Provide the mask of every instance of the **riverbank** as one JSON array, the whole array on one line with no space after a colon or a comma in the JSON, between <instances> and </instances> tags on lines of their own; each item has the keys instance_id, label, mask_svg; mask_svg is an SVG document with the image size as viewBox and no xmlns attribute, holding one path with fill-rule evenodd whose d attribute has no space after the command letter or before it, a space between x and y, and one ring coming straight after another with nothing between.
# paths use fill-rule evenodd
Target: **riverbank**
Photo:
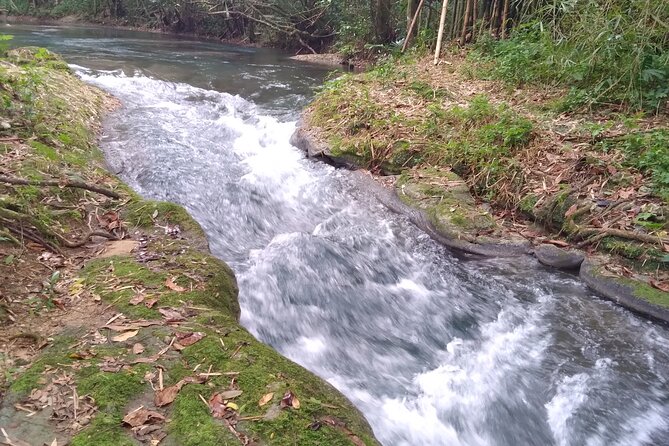
<instances>
[{"instance_id":1,"label":"riverbank","mask_svg":"<svg viewBox=\"0 0 669 446\"><path fill-rule=\"evenodd\" d=\"M4 442L42 444L102 445L147 444L205 445L232 444L377 444L363 416L333 387L259 342L238 324L237 286L232 271L209 253L206 238L198 224L179 205L143 200L103 168L105 162L95 142L103 112L119 106L114 99L76 79L62 59L42 49L20 49L0 61L0 93L6 109L0 117L0 165L2 181L0 188L0 249L2 253L0 309L0 424Z\"/></svg>"},{"instance_id":2,"label":"riverbank","mask_svg":"<svg viewBox=\"0 0 669 446\"><path fill-rule=\"evenodd\" d=\"M477 254L508 255L534 253L543 264L579 272L591 287L608 298L654 319L669 321L669 253L666 168L669 134L666 112L651 116L632 115L613 109L590 112L569 107L567 93L559 89L511 88L497 81L483 79L483 67L462 54L452 54L435 68L429 58L407 58L382 64L365 74L345 75L327 84L304 114L303 123L292 141L311 155L341 167L366 169L396 194L397 201L421 214L412 220L444 244Z\"/></svg>"}]
</instances>

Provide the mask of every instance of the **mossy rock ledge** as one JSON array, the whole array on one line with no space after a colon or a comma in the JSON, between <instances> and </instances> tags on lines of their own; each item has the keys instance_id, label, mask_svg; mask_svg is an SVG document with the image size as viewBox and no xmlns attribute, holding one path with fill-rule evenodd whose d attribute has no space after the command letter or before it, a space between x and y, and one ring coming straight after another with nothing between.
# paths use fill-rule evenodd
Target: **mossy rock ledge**
<instances>
[{"instance_id":1,"label":"mossy rock ledge","mask_svg":"<svg viewBox=\"0 0 669 446\"><path fill-rule=\"evenodd\" d=\"M72 446L126 446L158 443L169 446L276 445L370 446L379 444L363 415L332 385L260 342L239 323L238 289L234 274L227 264L211 255L202 227L179 205L142 199L106 170L96 137L102 113L115 100L75 77L60 58L44 49L24 48L0 59L0 79L4 87L28 94L2 96L12 103L10 119L23 125L16 139L5 128L3 153L21 153L22 158L10 165L18 175L30 177L26 168L35 165L35 172L48 172L50 178L83 178L90 184L103 185L121 198L108 199L53 187L16 186L19 192L32 191L19 203L27 212L39 206L43 198L58 194L66 206L93 203L100 216L107 215L124 228L124 240L94 241L73 251L61 246L64 259L77 258L61 268L56 288L63 309L42 307L35 310L42 321L61 317L69 322L45 325L46 335L35 356L12 363L0 388L0 424L6 444L68 444ZM53 227L67 227L69 233L83 233L91 222L79 215L48 214ZM140 406L152 411L151 419L134 430L122 420ZM179 387L172 401L159 400L158 392ZM217 404L214 396L225 394Z\"/></svg>"},{"instance_id":2,"label":"mossy rock ledge","mask_svg":"<svg viewBox=\"0 0 669 446\"><path fill-rule=\"evenodd\" d=\"M605 261L593 259L585 259L581 265L579 275L586 285L608 300L612 301L638 314L653 320L669 324L669 294L640 281L621 277L608 273L604 267Z\"/></svg>"}]
</instances>

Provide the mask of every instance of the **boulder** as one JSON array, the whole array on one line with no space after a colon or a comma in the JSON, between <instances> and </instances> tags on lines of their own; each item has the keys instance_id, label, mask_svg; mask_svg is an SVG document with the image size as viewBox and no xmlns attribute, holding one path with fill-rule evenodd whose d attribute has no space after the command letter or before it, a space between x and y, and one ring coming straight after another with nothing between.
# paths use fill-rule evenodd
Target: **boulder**
<instances>
[{"instance_id":1,"label":"boulder","mask_svg":"<svg viewBox=\"0 0 669 446\"><path fill-rule=\"evenodd\" d=\"M535 255L541 264L565 270L577 270L581 265L584 260L584 254L579 251L573 250L565 250L551 244L542 244L535 249Z\"/></svg>"}]
</instances>

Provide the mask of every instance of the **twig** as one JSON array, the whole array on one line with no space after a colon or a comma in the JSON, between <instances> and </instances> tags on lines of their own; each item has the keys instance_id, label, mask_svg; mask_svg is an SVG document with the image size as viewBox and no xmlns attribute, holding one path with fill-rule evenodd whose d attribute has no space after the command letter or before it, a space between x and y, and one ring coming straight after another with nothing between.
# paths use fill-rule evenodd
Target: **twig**
<instances>
[{"instance_id":1,"label":"twig","mask_svg":"<svg viewBox=\"0 0 669 446\"><path fill-rule=\"evenodd\" d=\"M121 198L121 195L113 191L93 185L90 185L80 181L64 180L30 180L2 175L0 175L0 182L9 184L20 185L47 186L51 186L75 188L83 189L98 193L115 199Z\"/></svg>"}]
</instances>

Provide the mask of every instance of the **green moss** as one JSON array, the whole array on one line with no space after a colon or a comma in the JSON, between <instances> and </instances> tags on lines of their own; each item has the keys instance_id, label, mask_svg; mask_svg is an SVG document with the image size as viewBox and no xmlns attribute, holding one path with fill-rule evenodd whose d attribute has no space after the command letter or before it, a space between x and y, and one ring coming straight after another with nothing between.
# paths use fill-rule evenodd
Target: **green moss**
<instances>
[{"instance_id":1,"label":"green moss","mask_svg":"<svg viewBox=\"0 0 669 446\"><path fill-rule=\"evenodd\" d=\"M643 282L622 278L617 280L623 284L629 286L633 291L634 296L641 299L662 307L669 308L669 293L664 292L653 287Z\"/></svg>"},{"instance_id":2,"label":"green moss","mask_svg":"<svg viewBox=\"0 0 669 446\"><path fill-rule=\"evenodd\" d=\"M68 443L72 446L135 446L138 444L128 436L125 430L121 428L122 418L119 414L98 413L91 424L87 428L80 432Z\"/></svg>"},{"instance_id":3,"label":"green moss","mask_svg":"<svg viewBox=\"0 0 669 446\"><path fill-rule=\"evenodd\" d=\"M236 383L244 393L234 401L239 405L241 416L257 416L265 414L269 406L260 408L256 402L269 391L275 392L275 405L286 390L290 390L301 400L301 408L297 410L282 410L276 419L268 421L241 422L238 428L247 434L267 443L279 445L307 444L350 445L349 437L339 431L326 428L315 431L306 428L317 418L324 415L334 416L347 423L348 427L368 444L376 444L361 416L337 391L303 368L282 357L269 347L258 342L245 330L235 325L229 325L225 336L211 334L199 342L183 350L182 355L188 364L202 364L218 371L238 371ZM208 399L217 388L225 388L229 383L229 377L220 377L211 381L214 387L200 386L189 386L180 393L173 414L171 427L184 444L213 445L225 442L225 435L216 423L201 416L206 410L198 395ZM189 428L194 422L201 432L194 432ZM221 345L219 336L224 341L226 348ZM337 406L335 410L327 406ZM230 356L236 351L235 357Z\"/></svg>"},{"instance_id":4,"label":"green moss","mask_svg":"<svg viewBox=\"0 0 669 446\"><path fill-rule=\"evenodd\" d=\"M141 365L136 366L130 370L123 370L117 373L109 373L101 372L97 364L89 367L84 368L77 372L77 380L78 392L82 395L87 394L92 396L100 409L105 412L120 414L131 399L137 396L147 389L147 384L143 382L143 377L148 368Z\"/></svg>"},{"instance_id":5,"label":"green moss","mask_svg":"<svg viewBox=\"0 0 669 446\"><path fill-rule=\"evenodd\" d=\"M135 296L135 291L127 285L140 287L147 290L147 299L153 293L159 292L166 289L164 284L168 276L163 273L155 272L136 262L134 258L127 256L119 256L108 258L100 259L89 262L85 267L81 275L84 279L86 285L91 287L104 300L112 303L121 311L133 318L148 319L156 319L162 317L156 310L147 308L143 305L130 305L129 301ZM104 280L111 275L120 279L120 285L108 286Z\"/></svg>"},{"instance_id":6,"label":"green moss","mask_svg":"<svg viewBox=\"0 0 669 446\"><path fill-rule=\"evenodd\" d=\"M38 141L31 141L30 144L38 155L42 156L50 160L58 160L59 156L56 150Z\"/></svg>"},{"instance_id":7,"label":"green moss","mask_svg":"<svg viewBox=\"0 0 669 446\"><path fill-rule=\"evenodd\" d=\"M140 199L135 195L135 199L128 203L124 212L124 217L126 221L135 226L142 227L153 227L156 220L173 224L178 224L182 230L194 232L196 235L204 236L204 232L200 226L188 213L182 206L172 203Z\"/></svg>"},{"instance_id":8,"label":"green moss","mask_svg":"<svg viewBox=\"0 0 669 446\"><path fill-rule=\"evenodd\" d=\"M199 394L208 398L212 390L204 385L188 385L182 389L179 395L173 404L171 417L172 421L169 426L169 432L179 438L179 444L186 446L214 446L225 445L236 446L240 443L223 424L212 417L208 409L201 400Z\"/></svg>"},{"instance_id":9,"label":"green moss","mask_svg":"<svg viewBox=\"0 0 669 446\"><path fill-rule=\"evenodd\" d=\"M158 297L157 307L181 306L183 302L189 302L194 306L210 308L224 312L236 319L241 314L237 298L237 287L233 272L225 263L211 256L189 248L182 243L175 241L172 247L177 253L170 259L169 272L155 272L140 264L132 257L124 256L102 259L90 262L82 272L86 284L93 287L104 300L111 302L126 314L136 318L156 319L162 316L154 309L149 309L142 305L132 305L128 302L135 296L135 292L126 285L140 286L146 290L147 298ZM175 292L166 287L165 283L168 278L173 278L176 284L188 290L192 287L194 291ZM112 287L104 286L104 278L112 274L120 280L120 284ZM201 278L202 283L195 282L184 273ZM158 247L158 252L165 252Z\"/></svg>"},{"instance_id":10,"label":"green moss","mask_svg":"<svg viewBox=\"0 0 669 446\"><path fill-rule=\"evenodd\" d=\"M571 187L562 185L560 187L560 191L555 194L540 207L534 211L537 219L544 224L555 229L563 229L568 233L572 232L572 227L566 227L565 222L565 214L567 211L576 201L572 194Z\"/></svg>"},{"instance_id":11,"label":"green moss","mask_svg":"<svg viewBox=\"0 0 669 446\"><path fill-rule=\"evenodd\" d=\"M69 346L76 343L76 337L68 335L63 335L55 338L51 346L24 372L10 385L10 391L20 397L26 396L34 389L41 387L40 383L43 377L43 373L47 367L56 367L60 364L69 364L74 361L68 356L71 352Z\"/></svg>"},{"instance_id":12,"label":"green moss","mask_svg":"<svg viewBox=\"0 0 669 446\"><path fill-rule=\"evenodd\" d=\"M601 242L604 249L612 253L617 254L632 260L639 259L648 249L642 245L634 242L623 241L614 237L606 237Z\"/></svg>"},{"instance_id":13,"label":"green moss","mask_svg":"<svg viewBox=\"0 0 669 446\"><path fill-rule=\"evenodd\" d=\"M535 211L535 207L538 201L538 197L533 194L528 194L522 198L519 205L520 210L529 216L534 216Z\"/></svg>"}]
</instances>

